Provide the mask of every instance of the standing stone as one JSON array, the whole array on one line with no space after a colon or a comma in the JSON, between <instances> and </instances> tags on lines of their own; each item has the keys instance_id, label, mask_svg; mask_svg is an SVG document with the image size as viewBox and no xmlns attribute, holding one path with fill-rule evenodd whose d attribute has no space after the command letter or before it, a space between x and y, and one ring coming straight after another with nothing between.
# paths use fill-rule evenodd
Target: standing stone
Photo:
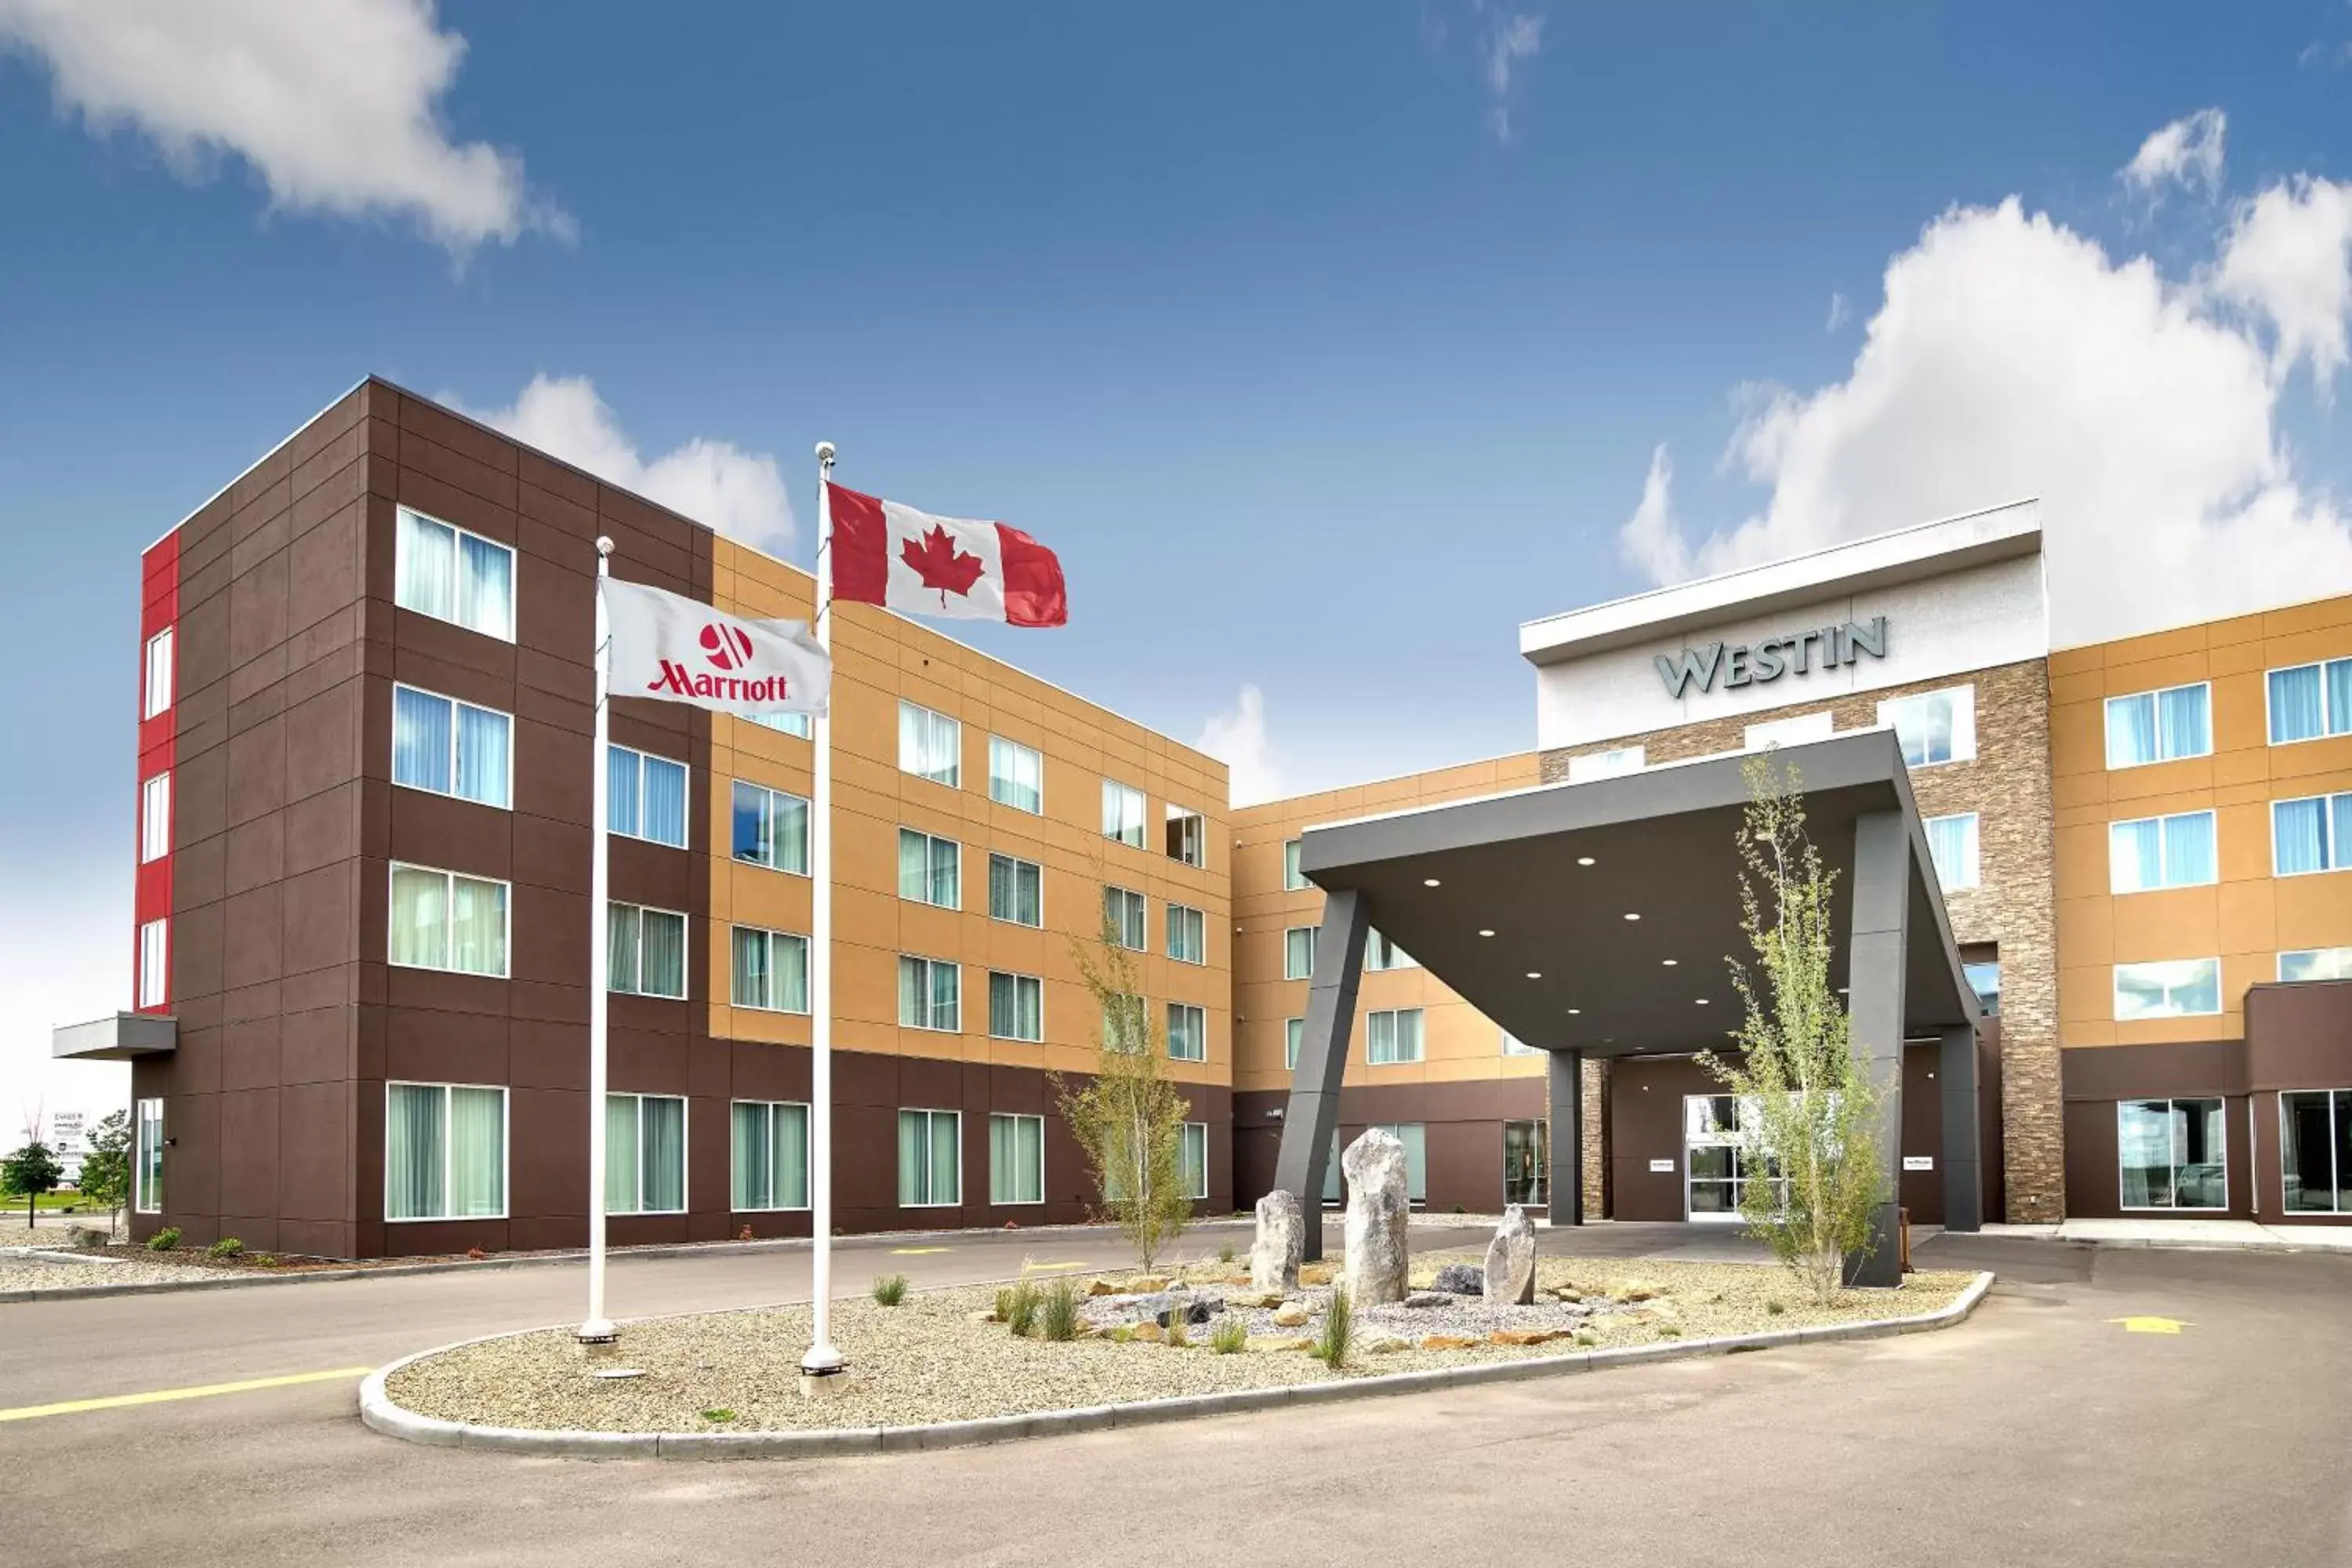
<instances>
[{"instance_id":1,"label":"standing stone","mask_svg":"<svg viewBox=\"0 0 2352 1568\"><path fill-rule=\"evenodd\" d=\"M1342 1153L1342 1167L1348 1188L1345 1230L1344 1283L1353 1305L1359 1308L1401 1302L1408 1292L1409 1257L1408 1236L1409 1198L1406 1153L1400 1140L1383 1128L1370 1128Z\"/></svg>"},{"instance_id":2,"label":"standing stone","mask_svg":"<svg viewBox=\"0 0 2352 1568\"><path fill-rule=\"evenodd\" d=\"M1304 1239L1302 1205L1296 1194L1278 1188L1262 1196L1255 1205L1255 1235L1251 1254L1251 1284L1259 1292L1289 1292L1298 1289Z\"/></svg>"},{"instance_id":3,"label":"standing stone","mask_svg":"<svg viewBox=\"0 0 2352 1568\"><path fill-rule=\"evenodd\" d=\"M1534 1301L1536 1246L1535 1228L1521 1205L1509 1205L1486 1253L1483 1300L1487 1305L1507 1304L1528 1305Z\"/></svg>"}]
</instances>

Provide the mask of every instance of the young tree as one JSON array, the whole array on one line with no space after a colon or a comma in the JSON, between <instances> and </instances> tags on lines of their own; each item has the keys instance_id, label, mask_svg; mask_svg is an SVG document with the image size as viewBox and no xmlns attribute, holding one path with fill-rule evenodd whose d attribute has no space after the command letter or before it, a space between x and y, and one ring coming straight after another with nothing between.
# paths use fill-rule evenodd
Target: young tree
<instances>
[{"instance_id":1,"label":"young tree","mask_svg":"<svg viewBox=\"0 0 2352 1568\"><path fill-rule=\"evenodd\" d=\"M1190 1101L1165 1070L1161 1032L1150 1020L1133 961L1109 925L1095 944L1074 942L1072 950L1082 980L1098 1005L1102 1024L1094 1074L1081 1083L1049 1075L1061 1114L1080 1145L1101 1194L1100 1214L1123 1231L1146 1270L1191 1220L1192 1202L1183 1166L1183 1136Z\"/></svg>"},{"instance_id":2,"label":"young tree","mask_svg":"<svg viewBox=\"0 0 2352 1568\"><path fill-rule=\"evenodd\" d=\"M84 1156L78 1188L85 1198L110 1214L110 1234L119 1229L121 1211L128 1201L131 1177L130 1150L132 1137L127 1111L117 1110L101 1119L89 1139L88 1150Z\"/></svg>"},{"instance_id":3,"label":"young tree","mask_svg":"<svg viewBox=\"0 0 2352 1568\"><path fill-rule=\"evenodd\" d=\"M1768 751L1743 769L1749 796L1740 829L1742 929L1754 953L1753 965L1727 960L1744 1012L1735 1058L1703 1052L1700 1063L1733 1093L1738 1109L1736 1152L1742 1173L1740 1210L1751 1234L1765 1241L1819 1302L1833 1301L1844 1281L1844 1258L1868 1244L1872 1213L1884 1196L1874 1128L1878 1090L1853 1060L1847 1009L1832 984L1833 872L1825 868L1807 832L1796 770L1781 768Z\"/></svg>"},{"instance_id":4,"label":"young tree","mask_svg":"<svg viewBox=\"0 0 2352 1568\"><path fill-rule=\"evenodd\" d=\"M27 1227L34 1226L37 1196L56 1189L63 1175L63 1167L47 1143L35 1138L0 1162L0 1189L11 1195L24 1195L27 1205Z\"/></svg>"}]
</instances>

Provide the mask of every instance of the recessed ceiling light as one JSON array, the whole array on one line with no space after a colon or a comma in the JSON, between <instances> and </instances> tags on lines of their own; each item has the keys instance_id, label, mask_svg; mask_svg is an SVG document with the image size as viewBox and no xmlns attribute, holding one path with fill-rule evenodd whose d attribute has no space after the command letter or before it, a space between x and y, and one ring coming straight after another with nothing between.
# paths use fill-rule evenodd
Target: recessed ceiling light
<instances>
[{"instance_id":1,"label":"recessed ceiling light","mask_svg":"<svg viewBox=\"0 0 2352 1568\"><path fill-rule=\"evenodd\" d=\"M1576 1007L1570 1007L1566 1010L1570 1016L1580 1016L1580 1009Z\"/></svg>"},{"instance_id":2,"label":"recessed ceiling light","mask_svg":"<svg viewBox=\"0 0 2352 1568\"><path fill-rule=\"evenodd\" d=\"M1542 976L1540 972L1527 972L1527 978L1533 980L1539 980Z\"/></svg>"},{"instance_id":3,"label":"recessed ceiling light","mask_svg":"<svg viewBox=\"0 0 2352 1568\"><path fill-rule=\"evenodd\" d=\"M1670 967L1678 965L1678 960L1672 958L1665 958L1661 961L1663 966L1666 966Z\"/></svg>"},{"instance_id":4,"label":"recessed ceiling light","mask_svg":"<svg viewBox=\"0 0 2352 1568\"><path fill-rule=\"evenodd\" d=\"M1705 997L1700 997L1696 999L1696 1005L1705 1005L1709 1004L1709 999Z\"/></svg>"},{"instance_id":5,"label":"recessed ceiling light","mask_svg":"<svg viewBox=\"0 0 2352 1568\"><path fill-rule=\"evenodd\" d=\"M1578 857L1577 864L1582 867L1590 867L1596 863L1593 858L1589 856Z\"/></svg>"},{"instance_id":6,"label":"recessed ceiling light","mask_svg":"<svg viewBox=\"0 0 2352 1568\"><path fill-rule=\"evenodd\" d=\"M1492 938L1496 933L1492 929L1480 929L1477 934L1483 938Z\"/></svg>"},{"instance_id":7,"label":"recessed ceiling light","mask_svg":"<svg viewBox=\"0 0 2352 1568\"><path fill-rule=\"evenodd\" d=\"M1623 919L1629 921L1637 921L1643 917L1637 912L1629 911L1623 915Z\"/></svg>"},{"instance_id":8,"label":"recessed ceiling light","mask_svg":"<svg viewBox=\"0 0 2352 1568\"><path fill-rule=\"evenodd\" d=\"M1441 879L1434 878L1423 879L1423 886L1431 888L1435 888L1441 886Z\"/></svg>"}]
</instances>

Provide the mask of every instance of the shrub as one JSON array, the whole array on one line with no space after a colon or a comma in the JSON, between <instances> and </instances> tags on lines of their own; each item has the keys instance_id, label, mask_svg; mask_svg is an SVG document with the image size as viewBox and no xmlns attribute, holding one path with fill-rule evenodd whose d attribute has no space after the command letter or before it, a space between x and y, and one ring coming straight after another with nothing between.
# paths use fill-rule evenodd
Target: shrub
<instances>
[{"instance_id":1,"label":"shrub","mask_svg":"<svg viewBox=\"0 0 2352 1568\"><path fill-rule=\"evenodd\" d=\"M232 1237L219 1238L205 1248L205 1257L217 1260L233 1259L242 1255L245 1249L241 1239Z\"/></svg>"},{"instance_id":2,"label":"shrub","mask_svg":"<svg viewBox=\"0 0 2352 1568\"><path fill-rule=\"evenodd\" d=\"M1220 1319L1212 1329L1210 1344L1213 1352L1220 1355L1237 1353L1246 1349L1247 1325L1239 1316L1228 1315Z\"/></svg>"},{"instance_id":3,"label":"shrub","mask_svg":"<svg viewBox=\"0 0 2352 1568\"><path fill-rule=\"evenodd\" d=\"M1596 1345L1599 1342L1597 1334L1591 1330L1578 1330L1574 1335L1573 1342L1581 1347L1591 1347Z\"/></svg>"},{"instance_id":4,"label":"shrub","mask_svg":"<svg viewBox=\"0 0 2352 1568\"><path fill-rule=\"evenodd\" d=\"M1126 1344L1133 1342L1134 1331L1132 1325L1121 1324L1111 1329L1108 1337L1116 1343Z\"/></svg>"},{"instance_id":5,"label":"shrub","mask_svg":"<svg viewBox=\"0 0 2352 1568\"><path fill-rule=\"evenodd\" d=\"M1037 1310L1037 1328L1043 1338L1052 1342L1066 1342L1076 1339L1078 1330L1080 1296L1074 1281L1065 1277L1055 1279L1045 1293Z\"/></svg>"},{"instance_id":6,"label":"shrub","mask_svg":"<svg viewBox=\"0 0 2352 1568\"><path fill-rule=\"evenodd\" d=\"M1235 1250L1232 1243L1228 1241L1221 1245L1218 1255L1220 1262L1229 1265L1234 1261Z\"/></svg>"},{"instance_id":7,"label":"shrub","mask_svg":"<svg viewBox=\"0 0 2352 1568\"><path fill-rule=\"evenodd\" d=\"M145 1245L151 1249L161 1252L170 1250L176 1247L182 1237L182 1230L176 1226L165 1226L153 1235Z\"/></svg>"},{"instance_id":8,"label":"shrub","mask_svg":"<svg viewBox=\"0 0 2352 1568\"><path fill-rule=\"evenodd\" d=\"M1768 1315L1776 1316L1781 1315L1785 1312L1786 1309L1783 1303L1777 1300L1769 1300L1766 1304L1766 1309Z\"/></svg>"},{"instance_id":9,"label":"shrub","mask_svg":"<svg viewBox=\"0 0 2352 1568\"><path fill-rule=\"evenodd\" d=\"M871 1288L872 1299L877 1305L895 1308L903 1302L908 1288L907 1277L902 1274L876 1277Z\"/></svg>"},{"instance_id":10,"label":"shrub","mask_svg":"<svg viewBox=\"0 0 2352 1568\"><path fill-rule=\"evenodd\" d=\"M1682 1337L1684 1331L1678 1324L1664 1323L1657 1326L1657 1332L1660 1337L1665 1339L1677 1339Z\"/></svg>"},{"instance_id":11,"label":"shrub","mask_svg":"<svg viewBox=\"0 0 2352 1568\"><path fill-rule=\"evenodd\" d=\"M731 1408L722 1407L714 1407L702 1410L700 1414L703 1419L715 1423L732 1422L736 1417L736 1414Z\"/></svg>"},{"instance_id":12,"label":"shrub","mask_svg":"<svg viewBox=\"0 0 2352 1568\"><path fill-rule=\"evenodd\" d=\"M281 1267L286 1260L272 1253L263 1252L253 1255L249 1260L255 1266L266 1268L274 1268Z\"/></svg>"},{"instance_id":13,"label":"shrub","mask_svg":"<svg viewBox=\"0 0 2352 1568\"><path fill-rule=\"evenodd\" d=\"M1014 1337L1027 1337L1034 1328L1041 1303L1041 1294L1034 1281L1024 1279L1012 1286L1000 1289L996 1294L996 1315Z\"/></svg>"},{"instance_id":14,"label":"shrub","mask_svg":"<svg viewBox=\"0 0 2352 1568\"><path fill-rule=\"evenodd\" d=\"M1171 1314L1170 1321L1165 1330L1164 1342L1170 1348L1189 1348L1191 1342L1189 1337L1189 1327L1181 1310Z\"/></svg>"},{"instance_id":15,"label":"shrub","mask_svg":"<svg viewBox=\"0 0 2352 1568\"><path fill-rule=\"evenodd\" d=\"M468 1260L477 1261L486 1260L488 1255L485 1249L478 1245L469 1246L466 1255Z\"/></svg>"},{"instance_id":16,"label":"shrub","mask_svg":"<svg viewBox=\"0 0 2352 1568\"><path fill-rule=\"evenodd\" d=\"M1311 1353L1335 1372L1346 1363L1352 1333L1352 1307L1345 1289L1335 1289L1325 1314L1322 1328Z\"/></svg>"}]
</instances>

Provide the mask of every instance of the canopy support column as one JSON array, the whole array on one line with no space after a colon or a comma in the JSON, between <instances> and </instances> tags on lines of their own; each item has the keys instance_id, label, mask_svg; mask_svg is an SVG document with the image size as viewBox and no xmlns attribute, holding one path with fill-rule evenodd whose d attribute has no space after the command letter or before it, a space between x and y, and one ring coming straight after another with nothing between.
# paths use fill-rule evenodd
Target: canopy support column
<instances>
[{"instance_id":1,"label":"canopy support column","mask_svg":"<svg viewBox=\"0 0 2352 1568\"><path fill-rule=\"evenodd\" d=\"M1370 921L1367 902L1358 890L1345 889L1327 893L1322 921L1316 937L1312 974L1299 1053L1285 1117L1277 1161L1276 1185L1297 1194L1304 1221L1304 1258L1319 1259L1322 1255L1322 1197L1339 1119L1339 1099Z\"/></svg>"}]
</instances>

